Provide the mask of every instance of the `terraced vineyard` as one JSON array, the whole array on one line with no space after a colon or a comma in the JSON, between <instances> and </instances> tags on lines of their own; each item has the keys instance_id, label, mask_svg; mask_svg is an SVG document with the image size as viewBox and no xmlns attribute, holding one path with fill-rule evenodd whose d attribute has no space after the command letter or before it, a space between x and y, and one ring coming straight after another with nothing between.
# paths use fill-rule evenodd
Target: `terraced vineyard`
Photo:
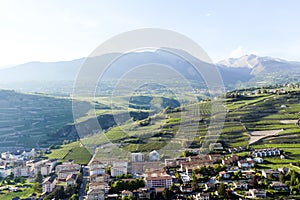
<instances>
[{"instance_id":1,"label":"terraced vineyard","mask_svg":"<svg viewBox=\"0 0 300 200\"><path fill-rule=\"evenodd\" d=\"M223 108L219 107L212 109L212 102L206 101L169 110L164 110L154 115L142 120L129 121L121 125L109 129L103 133L99 133L82 139L82 143L92 152L96 150L98 156L121 156L122 153L139 151L148 152L154 149L171 148L167 145L180 149L182 148L203 149L208 148L210 143L219 142L226 148L251 145L254 148L263 148L263 145L272 145L279 148L283 145L299 145L300 128L295 124L300 117L300 91L292 88L288 93L279 95L277 94L258 94L236 98L227 98L225 103L226 111L226 116L223 127L220 133L208 130L218 129L218 125L222 123L217 121L213 123L212 118L218 118ZM300 158L299 148L292 147L282 149L286 152L287 160L278 162L270 159L270 163L277 165L285 165ZM184 116L189 111L200 112L197 118Z\"/></svg>"},{"instance_id":2,"label":"terraced vineyard","mask_svg":"<svg viewBox=\"0 0 300 200\"><path fill-rule=\"evenodd\" d=\"M51 154L47 155L46 153L46 157L47 156L51 159L55 158L61 161L66 160L74 160L74 162L81 164L87 164L91 158L92 156L90 152L84 147L80 145L80 142L73 142L73 143L62 145L62 147L58 149L52 150Z\"/></svg>"},{"instance_id":3,"label":"terraced vineyard","mask_svg":"<svg viewBox=\"0 0 300 200\"><path fill-rule=\"evenodd\" d=\"M73 122L72 107L72 102L67 99L56 98L43 95L17 93L12 91L0 91L0 150L3 151L14 148L17 149L21 149L41 147L48 147L52 144L60 144L65 140L74 139L74 135L69 134L65 135L63 133L59 133L59 130L67 124Z\"/></svg>"}]
</instances>

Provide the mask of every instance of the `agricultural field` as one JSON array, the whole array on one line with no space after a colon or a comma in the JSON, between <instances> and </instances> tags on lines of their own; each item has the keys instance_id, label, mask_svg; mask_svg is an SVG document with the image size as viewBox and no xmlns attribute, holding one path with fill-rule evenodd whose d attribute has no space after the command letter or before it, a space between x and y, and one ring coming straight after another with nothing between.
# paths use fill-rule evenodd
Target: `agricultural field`
<instances>
[{"instance_id":1,"label":"agricultural field","mask_svg":"<svg viewBox=\"0 0 300 200\"><path fill-rule=\"evenodd\" d=\"M272 165L286 165L298 159L300 155L296 144L300 144L299 139L300 129L296 123L300 117L300 108L299 104L300 92L296 90L290 90L288 93L280 95L276 94L256 94L239 98L227 98L225 102L225 106L219 105L212 110L212 101L204 101L175 108L162 109L159 113L152 113L141 119L131 119L117 126L114 126L104 131L82 138L81 143L91 152L95 152L99 155L104 156L118 156L132 152L148 152L154 149L171 148L167 150L175 150L168 146L173 146L177 149L186 148L198 149L207 148L210 143L215 142L221 142L225 148L244 146L249 146L253 148L258 148L262 144L261 148L265 148L269 145L279 148L283 145L290 145L290 148L282 147L286 155L286 160L274 159L269 159L265 165L272 167ZM50 157L56 157L62 160L76 158L75 152L82 154L79 150L72 150L67 146L61 149L53 151ZM212 118L217 119L224 109L226 115L223 126L220 132L210 132L208 135L208 129L212 130L218 129L219 125L218 121L213 122ZM149 98L144 97L140 99L135 98L132 102L132 107L145 106L149 104ZM99 98L96 103L104 109L108 109L102 103ZM197 112L198 115L193 116L192 112Z\"/></svg>"},{"instance_id":2,"label":"agricultural field","mask_svg":"<svg viewBox=\"0 0 300 200\"><path fill-rule=\"evenodd\" d=\"M75 139L73 135L63 134L59 132L65 125L73 122L72 107L72 102L70 99L62 98L58 98L50 96L38 94L24 94L11 91L0 91L0 150L3 151L13 148L22 149L26 149L44 147L48 147L52 144L60 144L65 140Z\"/></svg>"},{"instance_id":3,"label":"agricultural field","mask_svg":"<svg viewBox=\"0 0 300 200\"><path fill-rule=\"evenodd\" d=\"M82 146L80 142L73 142L73 143L62 145L61 148L55 149L53 151L52 149L50 154L46 154L45 156L46 156L50 159L57 158L59 161L74 160L75 163L86 165L88 163L92 156L90 152L83 146Z\"/></svg>"}]
</instances>

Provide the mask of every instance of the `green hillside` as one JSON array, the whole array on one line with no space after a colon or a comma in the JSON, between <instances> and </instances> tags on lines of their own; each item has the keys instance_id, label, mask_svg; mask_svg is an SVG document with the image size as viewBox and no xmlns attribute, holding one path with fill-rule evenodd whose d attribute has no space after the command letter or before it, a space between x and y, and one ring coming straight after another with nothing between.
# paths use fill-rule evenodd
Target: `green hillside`
<instances>
[{"instance_id":1,"label":"green hillside","mask_svg":"<svg viewBox=\"0 0 300 200\"><path fill-rule=\"evenodd\" d=\"M300 89L282 88L278 89L288 91L283 94L260 93L248 95L247 91L239 92L233 92L237 95L232 95L225 100L226 116L223 129L220 136L211 134L207 135L207 131L209 126L211 116L215 116L219 113L216 111L211 112L211 101L206 101L173 109L165 110L141 120L131 121L122 125L108 129L107 131L84 138L80 141L91 151L95 151L94 147L97 147L96 152L100 156L120 157L122 153L139 151L148 152L154 149L160 149L171 143L179 149L183 146L187 148L200 149L204 150L209 147L210 142L221 142L225 148L251 145L250 146L254 148L262 148L270 145L273 147L279 147L286 151L288 157L292 160L285 160L285 164L300 158L299 137L300 129L296 123L300 116L300 108L299 104L300 94ZM177 135L182 124L189 124L192 131L195 127L197 131L193 140L187 143L185 138ZM194 109L197 105L201 114L198 119L183 119L182 116L190 109ZM126 151L119 151L119 147ZM211 127L216 126L212 123ZM187 131L186 136L190 135ZM115 145L111 146L110 142ZM176 136L176 140L172 139Z\"/></svg>"},{"instance_id":2,"label":"green hillside","mask_svg":"<svg viewBox=\"0 0 300 200\"><path fill-rule=\"evenodd\" d=\"M72 102L70 99L53 97L39 94L26 94L9 91L0 90L0 146L2 151L12 148L20 149L25 148L48 147L52 144L62 144L64 140L73 140L77 136L71 133L64 133L60 131L65 125L73 122L72 107Z\"/></svg>"}]
</instances>

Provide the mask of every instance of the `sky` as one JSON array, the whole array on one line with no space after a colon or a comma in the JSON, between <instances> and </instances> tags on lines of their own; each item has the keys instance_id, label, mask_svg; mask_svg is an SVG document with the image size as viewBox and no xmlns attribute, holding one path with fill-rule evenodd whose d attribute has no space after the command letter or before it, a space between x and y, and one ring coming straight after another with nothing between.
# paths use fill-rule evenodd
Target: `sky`
<instances>
[{"instance_id":1,"label":"sky","mask_svg":"<svg viewBox=\"0 0 300 200\"><path fill-rule=\"evenodd\" d=\"M191 0L187 1L171 0L153 0L149 1L143 0L96 0L87 0L83 1L71 0L28 0L24 1L10 0L0 0L0 68L7 67L32 61L58 61L69 60L86 57L103 42L112 37L123 32L143 28L155 28L168 29L185 35L199 44L206 52L214 62L230 57L239 57L245 54L256 54L262 56L268 56L277 57L288 60L300 61L300 1L294 0L234 0L219 1L209 0Z\"/></svg>"}]
</instances>

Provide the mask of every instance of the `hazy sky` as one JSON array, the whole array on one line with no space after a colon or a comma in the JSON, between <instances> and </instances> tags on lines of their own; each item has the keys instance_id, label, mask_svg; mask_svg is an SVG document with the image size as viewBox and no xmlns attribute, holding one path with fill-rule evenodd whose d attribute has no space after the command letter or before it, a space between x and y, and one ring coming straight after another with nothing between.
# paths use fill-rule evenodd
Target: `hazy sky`
<instances>
[{"instance_id":1,"label":"hazy sky","mask_svg":"<svg viewBox=\"0 0 300 200\"><path fill-rule=\"evenodd\" d=\"M201 46L215 62L230 56L236 57L246 54L254 53L259 55L279 57L284 59L300 61L300 1L294 0L274 0L214 1L210 0L206 1L196 0L192 1L156 0L122 0L92 1L88 0L76 1L49 0L31 1L0 0L0 67L32 61L52 61L69 60L87 56L100 44L107 39L122 32L140 28L163 28L179 32L191 38Z\"/></svg>"}]
</instances>

